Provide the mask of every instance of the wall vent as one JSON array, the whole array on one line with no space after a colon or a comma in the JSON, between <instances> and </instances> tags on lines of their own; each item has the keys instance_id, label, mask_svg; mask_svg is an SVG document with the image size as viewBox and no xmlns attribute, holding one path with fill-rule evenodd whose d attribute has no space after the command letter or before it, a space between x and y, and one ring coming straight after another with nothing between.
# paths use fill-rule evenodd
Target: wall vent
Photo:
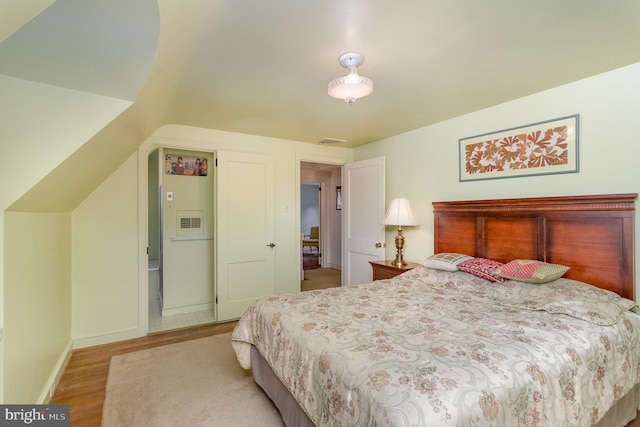
<instances>
[{"instance_id":1,"label":"wall vent","mask_svg":"<svg viewBox=\"0 0 640 427\"><path fill-rule=\"evenodd\" d=\"M182 229L186 229L201 228L201 219L200 217L196 217L186 218L182 217L184 218L180 218L180 228Z\"/></svg>"},{"instance_id":2,"label":"wall vent","mask_svg":"<svg viewBox=\"0 0 640 427\"><path fill-rule=\"evenodd\" d=\"M203 219L204 211L177 211L176 214L177 219L176 230L176 236L185 237L199 236L204 235L204 221Z\"/></svg>"}]
</instances>

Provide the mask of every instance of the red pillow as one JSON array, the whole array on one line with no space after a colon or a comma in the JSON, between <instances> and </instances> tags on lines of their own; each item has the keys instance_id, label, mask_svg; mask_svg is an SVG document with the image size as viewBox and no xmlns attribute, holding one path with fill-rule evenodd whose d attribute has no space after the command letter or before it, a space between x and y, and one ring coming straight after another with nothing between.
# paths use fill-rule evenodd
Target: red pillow
<instances>
[{"instance_id":1,"label":"red pillow","mask_svg":"<svg viewBox=\"0 0 640 427\"><path fill-rule=\"evenodd\" d=\"M570 268L563 265L548 263L536 260L527 260L517 259L507 263L495 270L495 274L505 278L528 283L546 283L557 279L563 276Z\"/></svg>"},{"instance_id":2,"label":"red pillow","mask_svg":"<svg viewBox=\"0 0 640 427\"><path fill-rule=\"evenodd\" d=\"M495 282L504 282L505 278L499 276L493 273L493 270L501 267L503 263L489 259L483 258L472 258L457 265L458 269L481 278Z\"/></svg>"}]
</instances>

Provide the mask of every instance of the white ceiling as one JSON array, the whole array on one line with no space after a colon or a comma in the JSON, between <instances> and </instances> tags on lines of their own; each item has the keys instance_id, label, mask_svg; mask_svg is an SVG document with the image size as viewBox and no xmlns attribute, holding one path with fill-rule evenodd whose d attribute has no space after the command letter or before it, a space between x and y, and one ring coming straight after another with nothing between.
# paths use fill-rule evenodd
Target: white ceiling
<instances>
[{"instance_id":1,"label":"white ceiling","mask_svg":"<svg viewBox=\"0 0 640 427\"><path fill-rule=\"evenodd\" d=\"M176 123L315 143L326 137L347 140L339 146L357 146L640 61L640 0L322 0L318 1L284 0L58 0L0 45L0 73L124 99L135 99L136 120L157 124ZM339 55L352 50L366 55L359 72L373 80L375 93L350 105L327 96L327 82L346 72L338 63ZM136 77L154 55L156 60L143 81Z\"/></svg>"}]
</instances>

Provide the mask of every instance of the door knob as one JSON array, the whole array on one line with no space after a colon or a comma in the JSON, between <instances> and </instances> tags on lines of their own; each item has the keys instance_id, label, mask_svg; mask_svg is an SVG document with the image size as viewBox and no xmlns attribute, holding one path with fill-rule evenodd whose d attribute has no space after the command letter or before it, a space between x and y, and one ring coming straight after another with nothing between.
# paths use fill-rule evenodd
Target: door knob
<instances>
[{"instance_id":1,"label":"door knob","mask_svg":"<svg viewBox=\"0 0 640 427\"><path fill-rule=\"evenodd\" d=\"M271 248L274 248L276 245L274 243L270 243L265 246L267 246Z\"/></svg>"},{"instance_id":2,"label":"door knob","mask_svg":"<svg viewBox=\"0 0 640 427\"><path fill-rule=\"evenodd\" d=\"M386 246L384 245L386 244L382 243L379 242L375 244L376 249L377 248L382 248Z\"/></svg>"}]
</instances>

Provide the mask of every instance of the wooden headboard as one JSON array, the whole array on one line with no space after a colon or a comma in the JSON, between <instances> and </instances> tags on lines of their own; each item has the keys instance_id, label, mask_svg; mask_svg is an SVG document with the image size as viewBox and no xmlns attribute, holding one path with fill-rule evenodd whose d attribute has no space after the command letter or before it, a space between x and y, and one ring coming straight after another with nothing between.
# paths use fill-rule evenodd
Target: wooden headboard
<instances>
[{"instance_id":1,"label":"wooden headboard","mask_svg":"<svg viewBox=\"0 0 640 427\"><path fill-rule=\"evenodd\" d=\"M626 298L633 299L634 281L633 277L634 205L637 194L617 194L610 195L531 198L438 202L434 202L434 253L445 252L455 252L507 262L514 259L533 259L572 267L564 277L585 282L617 293Z\"/></svg>"}]
</instances>

